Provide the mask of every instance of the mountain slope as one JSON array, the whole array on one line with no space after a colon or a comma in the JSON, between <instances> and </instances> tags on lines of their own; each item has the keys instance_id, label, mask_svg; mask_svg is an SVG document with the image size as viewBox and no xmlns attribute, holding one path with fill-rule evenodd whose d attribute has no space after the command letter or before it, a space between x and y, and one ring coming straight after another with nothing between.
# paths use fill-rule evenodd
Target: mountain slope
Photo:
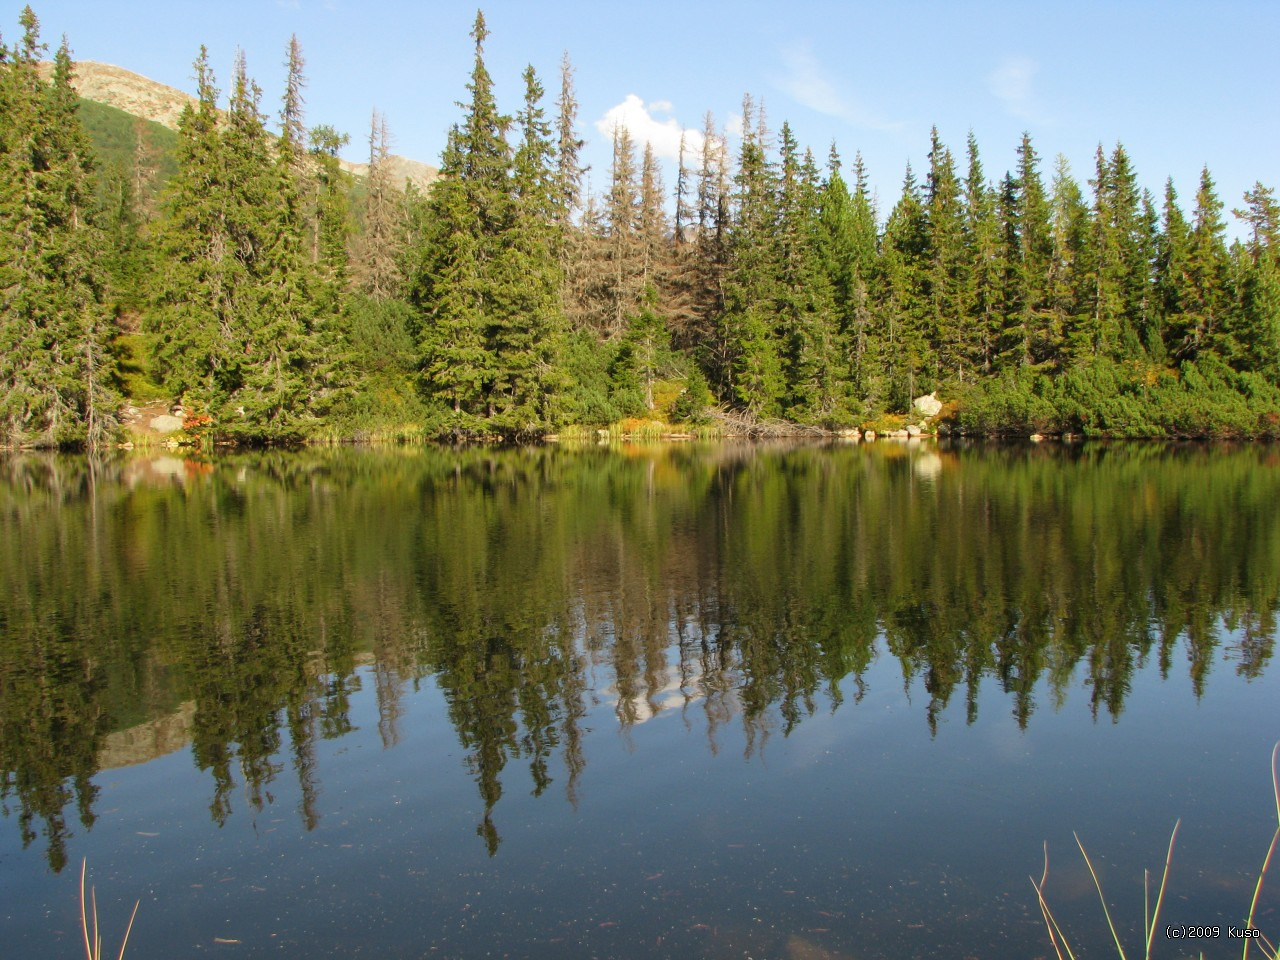
<instances>
[{"instance_id":1,"label":"mountain slope","mask_svg":"<svg viewBox=\"0 0 1280 960\"><path fill-rule=\"evenodd\" d=\"M106 106L175 132L185 104L196 102L193 96L118 66L85 60L74 63L73 85L82 99ZM394 183L412 182L418 189L426 190L439 173L435 167L393 154L390 160ZM97 148L103 150L100 135L109 130L108 136L119 140L120 121L100 111L87 110L83 116ZM343 162L343 167L361 179L367 175L368 164ZM114 147L103 151L104 159L113 159L118 150ZM40 65L47 78L52 73L52 64L47 62ZM149 141L159 142L164 139L153 131L148 136Z\"/></svg>"}]
</instances>

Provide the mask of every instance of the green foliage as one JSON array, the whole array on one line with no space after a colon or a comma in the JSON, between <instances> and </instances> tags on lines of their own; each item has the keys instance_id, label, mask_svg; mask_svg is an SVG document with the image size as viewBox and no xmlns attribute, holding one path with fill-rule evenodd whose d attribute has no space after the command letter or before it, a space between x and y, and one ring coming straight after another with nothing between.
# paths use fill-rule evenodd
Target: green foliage
<instances>
[{"instance_id":1,"label":"green foliage","mask_svg":"<svg viewBox=\"0 0 1280 960\"><path fill-rule=\"evenodd\" d=\"M260 106L261 92L247 75L243 58L238 60L228 110L219 114L213 77L203 48L196 64L198 102L185 108L179 126L179 169L165 193L156 246L162 266L147 321L156 338L156 367L164 371L167 387L197 411L213 415L217 432L245 442L301 439L328 409L333 376L323 362L322 347L334 347L339 300L332 288L332 269L326 274L309 254L306 204L308 167L302 160L300 138L271 139ZM293 48L285 116L290 117L290 94L302 81L294 74L301 66Z\"/></svg>"},{"instance_id":2,"label":"green foliage","mask_svg":"<svg viewBox=\"0 0 1280 960\"><path fill-rule=\"evenodd\" d=\"M598 338L588 331L576 331L568 336L564 353L565 372L570 385L566 397L565 422L578 424L603 426L621 419L634 410L616 398L612 373L619 350L618 345Z\"/></svg>"},{"instance_id":3,"label":"green foliage","mask_svg":"<svg viewBox=\"0 0 1280 960\"><path fill-rule=\"evenodd\" d=\"M143 333L127 334L121 333L115 338L112 345L112 351L117 360L117 371L121 394L133 401L143 403L165 399L169 394L156 376L152 363L154 351L153 337Z\"/></svg>"},{"instance_id":4,"label":"green foliage","mask_svg":"<svg viewBox=\"0 0 1280 960\"><path fill-rule=\"evenodd\" d=\"M178 134L161 124L137 117L112 106L81 98L77 106L82 125L102 168L115 167L133 172L148 190L146 199L153 200L178 169L177 149Z\"/></svg>"},{"instance_id":5,"label":"green foliage","mask_svg":"<svg viewBox=\"0 0 1280 960\"><path fill-rule=\"evenodd\" d=\"M109 440L115 425L114 363L110 351L112 332L101 267L106 245L93 200L96 161L79 119L69 50L64 42L55 55L52 81L44 82L36 66L42 51L37 18L28 6L21 15L24 37L11 49L0 48L0 445L100 445Z\"/></svg>"},{"instance_id":6,"label":"green foliage","mask_svg":"<svg viewBox=\"0 0 1280 960\"><path fill-rule=\"evenodd\" d=\"M1215 356L1205 356L1196 362L1184 361L1175 372L1152 364L1120 363L1105 359L1072 369L1058 378L1029 368L970 387L964 395L959 420L966 431L985 434L1074 433L1089 436L1120 437L1274 437L1280 435L1280 388L1258 374L1236 372Z\"/></svg>"},{"instance_id":7,"label":"green foliage","mask_svg":"<svg viewBox=\"0 0 1280 960\"><path fill-rule=\"evenodd\" d=\"M0 55L0 441L12 444L102 443L111 437L120 390L153 397L152 379L214 422L219 436L250 442L332 437L346 425L421 415L426 432L456 438L536 438L563 425L662 415L667 400L689 417L708 403L695 388L663 400L658 384L706 384L717 402L753 417L832 427L908 411L913 397L938 388L962 401L971 430L1069 430L1112 435L1267 434L1271 391L1280 381L1280 209L1270 188L1256 183L1235 213L1248 227L1248 241L1227 247L1224 204L1206 168L1188 217L1169 183L1159 209L1121 145L1098 151L1088 197L1060 157L1048 189L1030 136L1023 135L1003 176L989 180L971 134L964 172L934 129L923 183L908 167L900 195L880 225L860 156L846 182L834 144L825 176L785 122L775 137L748 96L736 166L710 114L696 163L686 142L678 166L673 230L654 151L619 126L605 197L584 197L571 70L564 61L556 120L547 119L538 75L525 71L523 102L512 116L501 111L483 56L488 27L478 14L467 100L446 144L440 177L426 196L392 183L387 124L374 114L368 179L355 185L337 160L347 135L302 123L303 60L292 40L278 125L269 130L259 91L240 62L224 106L203 51L196 63L196 102L183 113L179 135L74 96L68 51L59 51L51 82L40 79L38 21L26 10L21 41ZM140 329L153 355L139 358Z\"/></svg>"}]
</instances>

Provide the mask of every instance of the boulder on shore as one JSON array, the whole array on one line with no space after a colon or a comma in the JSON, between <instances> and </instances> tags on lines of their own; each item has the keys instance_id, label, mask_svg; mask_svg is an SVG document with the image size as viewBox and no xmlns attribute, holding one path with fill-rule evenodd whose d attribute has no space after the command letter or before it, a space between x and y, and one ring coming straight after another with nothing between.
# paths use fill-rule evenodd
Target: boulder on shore
<instances>
[{"instance_id":1,"label":"boulder on shore","mask_svg":"<svg viewBox=\"0 0 1280 960\"><path fill-rule=\"evenodd\" d=\"M935 393L929 394L915 398L912 403L912 408L917 412L926 418L936 417L942 408L942 404L937 398Z\"/></svg>"}]
</instances>

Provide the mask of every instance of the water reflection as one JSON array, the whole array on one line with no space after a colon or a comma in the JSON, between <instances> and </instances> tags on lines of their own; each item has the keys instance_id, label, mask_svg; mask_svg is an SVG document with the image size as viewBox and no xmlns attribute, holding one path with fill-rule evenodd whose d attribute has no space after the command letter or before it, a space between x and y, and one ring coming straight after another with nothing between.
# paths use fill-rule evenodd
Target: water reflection
<instances>
[{"instance_id":1,"label":"water reflection","mask_svg":"<svg viewBox=\"0 0 1280 960\"><path fill-rule=\"evenodd\" d=\"M64 867L72 820L92 827L98 767L141 760L188 737L195 763L212 778L210 817L224 824L240 795L251 813L273 802L273 785L286 774L300 785L299 817L309 831L320 819L317 743L352 731L351 700L362 682L374 683L382 746L397 744L404 693L427 682L438 687L484 808L476 829L491 855L502 842L497 811L511 763L525 766L535 795L552 787L554 758L570 803L585 763L583 719L596 702L610 702L622 731L672 710L701 716L713 752L726 725L741 724L749 754L814 714L860 696L873 659L889 656L928 693L921 718L933 729L953 700L975 721L982 684L997 685L1019 727L1085 677L1094 717L1120 718L1135 670L1152 661L1169 677L1182 650L1194 694L1202 694L1222 644L1241 676L1258 677L1273 653L1280 574L1280 482L1273 448L1131 447L965 449L881 444L871 447L333 451L243 454L222 459L101 462L29 455L0 460L0 755L4 802L29 845L42 835L52 869Z\"/></svg>"}]
</instances>

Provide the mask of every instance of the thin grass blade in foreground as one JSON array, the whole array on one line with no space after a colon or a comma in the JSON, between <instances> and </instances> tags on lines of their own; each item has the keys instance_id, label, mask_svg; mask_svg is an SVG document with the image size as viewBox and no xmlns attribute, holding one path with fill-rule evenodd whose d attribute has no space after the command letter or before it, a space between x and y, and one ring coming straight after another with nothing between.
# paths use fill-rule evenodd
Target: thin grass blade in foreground
<instances>
[{"instance_id":1,"label":"thin grass blade in foreground","mask_svg":"<svg viewBox=\"0 0 1280 960\"><path fill-rule=\"evenodd\" d=\"M1161 881L1154 908L1150 907L1149 888L1150 871L1144 871L1144 928L1145 960L1149 960L1169 878L1173 851L1181 821L1179 819L1172 830ZM1048 872L1048 851L1046 842L1044 871L1039 883L1030 878L1036 893L1050 941L1059 960L1075 960L1075 956L1064 933L1053 914L1044 895L1044 889ZM1128 959L1110 913L1099 877L1082 842L1077 834L1073 834L1092 878L1120 960Z\"/></svg>"},{"instance_id":2,"label":"thin grass blade in foreground","mask_svg":"<svg viewBox=\"0 0 1280 960\"><path fill-rule=\"evenodd\" d=\"M1261 868L1252 899L1245 928L1253 929L1256 912L1266 874L1280 839L1280 778L1277 773L1277 755L1280 751L1280 741L1273 747L1272 764L1273 793L1275 798L1277 818L1277 826ZM1246 937L1244 941L1242 960L1248 960L1250 947L1253 938ZM1277 955L1276 948L1267 941L1267 945L1271 948L1270 957L1274 960ZM1260 947L1265 955L1267 947Z\"/></svg>"},{"instance_id":3,"label":"thin grass blade in foreground","mask_svg":"<svg viewBox=\"0 0 1280 960\"><path fill-rule=\"evenodd\" d=\"M87 859L83 859L80 883L80 906L83 941L87 960L102 960L102 946L96 906L96 888L90 888L90 910L86 912L85 895L85 882L87 870ZM117 960L123 960L134 920L141 900L136 901L117 956ZM89 930L89 913L92 914L93 935L91 940Z\"/></svg>"},{"instance_id":4,"label":"thin grass blade in foreground","mask_svg":"<svg viewBox=\"0 0 1280 960\"><path fill-rule=\"evenodd\" d=\"M1068 943L1065 935L1053 915L1043 894L1043 888L1047 878L1049 864L1047 840L1044 844L1044 869L1039 883L1029 877L1037 894L1038 900L1050 939L1056 954L1059 960L1064 960L1063 951L1066 950L1066 957L1070 960L1075 960L1075 956ZM1058 944L1061 939L1061 948Z\"/></svg>"},{"instance_id":5,"label":"thin grass blade in foreground","mask_svg":"<svg viewBox=\"0 0 1280 960\"><path fill-rule=\"evenodd\" d=\"M1170 837L1163 874L1154 910L1149 919L1144 916L1144 921L1147 925L1145 957L1149 960L1154 938L1170 872L1172 855L1181 821L1180 818L1175 824ZM1147 885L1145 878L1150 875L1144 872L1144 904L1148 895Z\"/></svg>"}]
</instances>

